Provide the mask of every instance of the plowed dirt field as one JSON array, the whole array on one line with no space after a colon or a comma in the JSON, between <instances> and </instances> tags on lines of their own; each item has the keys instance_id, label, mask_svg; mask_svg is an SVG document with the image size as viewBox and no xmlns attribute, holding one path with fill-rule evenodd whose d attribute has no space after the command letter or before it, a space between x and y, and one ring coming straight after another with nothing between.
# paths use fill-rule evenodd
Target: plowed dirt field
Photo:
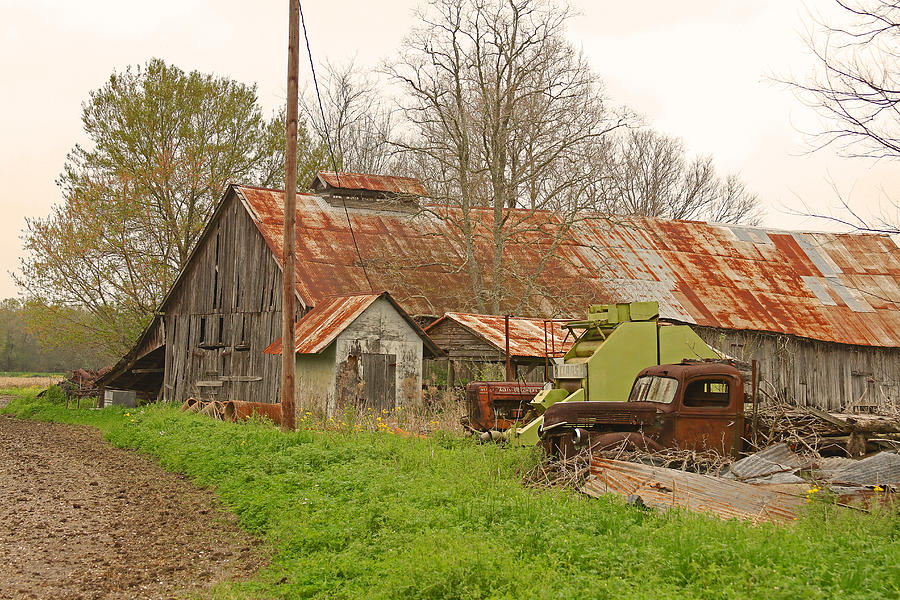
<instances>
[{"instance_id":1,"label":"plowed dirt field","mask_svg":"<svg viewBox=\"0 0 900 600\"><path fill-rule=\"evenodd\" d=\"M258 541L238 528L235 518L219 508L211 491L199 489L182 477L165 471L143 455L110 447L93 428L36 422L0 416L0 598L92 599L175 598L187 592L195 593L219 581L246 578L265 561Z\"/></svg>"}]
</instances>

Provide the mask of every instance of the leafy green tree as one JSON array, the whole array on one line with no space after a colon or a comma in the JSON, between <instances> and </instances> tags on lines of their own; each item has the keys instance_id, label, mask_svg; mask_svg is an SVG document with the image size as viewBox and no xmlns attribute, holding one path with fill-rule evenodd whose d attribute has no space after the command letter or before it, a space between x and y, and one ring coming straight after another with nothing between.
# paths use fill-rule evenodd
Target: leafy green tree
<instances>
[{"instance_id":1,"label":"leafy green tree","mask_svg":"<svg viewBox=\"0 0 900 600\"><path fill-rule=\"evenodd\" d=\"M27 253L16 280L30 294L32 315L49 338L64 331L69 338L81 336L114 354L121 354L133 343L181 269L229 181L276 187L283 187L284 118L279 114L266 120L258 104L255 86L196 71L187 73L156 58L146 64L116 73L82 105L82 124L91 144L72 148L58 183L64 199L47 218L28 220L24 236ZM309 143L304 129L300 139L302 176L308 180L323 154Z\"/></svg>"},{"instance_id":2,"label":"leafy green tree","mask_svg":"<svg viewBox=\"0 0 900 600\"><path fill-rule=\"evenodd\" d=\"M62 342L56 347L42 344L39 340L30 320L29 304L14 298L0 300L0 371L49 372L60 373L78 368L88 368L95 369L114 362L112 357L100 355L81 345L69 343L65 336L54 336ZM90 318L82 310L81 318Z\"/></svg>"},{"instance_id":3,"label":"leafy green tree","mask_svg":"<svg viewBox=\"0 0 900 600\"><path fill-rule=\"evenodd\" d=\"M0 301L0 371L17 371L22 369L27 360L29 341L21 315L21 304L13 298Z\"/></svg>"}]
</instances>

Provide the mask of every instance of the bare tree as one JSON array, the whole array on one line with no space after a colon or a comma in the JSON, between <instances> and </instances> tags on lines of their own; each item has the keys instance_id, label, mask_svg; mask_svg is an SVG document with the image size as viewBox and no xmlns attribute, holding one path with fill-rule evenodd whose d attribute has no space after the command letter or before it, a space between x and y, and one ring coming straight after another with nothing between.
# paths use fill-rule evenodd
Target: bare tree
<instances>
[{"instance_id":1,"label":"bare tree","mask_svg":"<svg viewBox=\"0 0 900 600\"><path fill-rule=\"evenodd\" d=\"M737 175L729 175L723 179L717 174L711 156L701 156L689 161L681 140L664 135L649 129L632 129L617 137L614 153L608 161L610 176L604 179L604 193L600 209L613 214L631 214L676 219L698 219L721 222L758 224L761 212L757 195L748 191Z\"/></svg>"},{"instance_id":2,"label":"bare tree","mask_svg":"<svg viewBox=\"0 0 900 600\"><path fill-rule=\"evenodd\" d=\"M779 79L795 90L798 98L825 118L821 131L810 132L814 151L834 144L847 157L895 160L900 158L900 3L892 0L833 0L844 22L840 23L817 16L805 42L818 60L817 72L805 79ZM888 198L888 208L882 207L882 215L866 216L856 211L834 182L830 182L836 199L837 209L826 214L803 203L799 214L827 220L855 230L900 235L900 205L896 199Z\"/></svg>"},{"instance_id":3,"label":"bare tree","mask_svg":"<svg viewBox=\"0 0 900 600\"><path fill-rule=\"evenodd\" d=\"M816 136L818 148L836 142L848 156L880 158L900 158L900 21L900 4L895 0L833 0L846 18L847 23L835 24L819 18L807 40L807 44L817 58L820 72L805 81L787 81L808 106L813 107L828 120L829 125Z\"/></svg>"},{"instance_id":4,"label":"bare tree","mask_svg":"<svg viewBox=\"0 0 900 600\"><path fill-rule=\"evenodd\" d=\"M350 172L399 174L393 149L389 144L394 119L378 89L377 83L372 77L362 74L354 63L350 62L343 66L325 64L325 74L321 88L321 110L314 90L307 90L301 101L302 108L312 129L323 145L328 137L339 169ZM322 118L323 112L325 116L324 124Z\"/></svg>"},{"instance_id":5,"label":"bare tree","mask_svg":"<svg viewBox=\"0 0 900 600\"><path fill-rule=\"evenodd\" d=\"M419 14L420 25L405 39L400 60L386 68L403 93L399 101L406 136L393 142L400 152L411 155L429 185L430 195L448 208L437 212L451 231L448 237L456 246L463 263L456 266L467 271L477 309L497 313L504 309L519 309L538 293L540 276L552 261L553 251L587 207L594 206L603 176L608 134L625 123L625 117L609 109L597 74L592 72L583 56L564 39L564 26L573 13L567 5L545 0L431 0ZM506 261L505 247L539 231L544 244L540 247L541 257L527 269Z\"/></svg>"}]
</instances>

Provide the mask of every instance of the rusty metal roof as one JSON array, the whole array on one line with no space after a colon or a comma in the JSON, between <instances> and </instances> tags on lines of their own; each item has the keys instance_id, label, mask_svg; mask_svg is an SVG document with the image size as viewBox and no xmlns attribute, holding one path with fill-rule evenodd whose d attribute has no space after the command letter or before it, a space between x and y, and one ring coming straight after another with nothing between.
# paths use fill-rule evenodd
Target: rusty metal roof
<instances>
[{"instance_id":1,"label":"rusty metal roof","mask_svg":"<svg viewBox=\"0 0 900 600\"><path fill-rule=\"evenodd\" d=\"M900 251L888 235L813 233L747 228L707 223L641 218L622 219L613 226L592 219L578 225L577 235L584 241L576 250L587 268L595 270L619 301L659 299L661 317L712 327L768 331L848 344L894 347L900 346Z\"/></svg>"},{"instance_id":2,"label":"rusty metal roof","mask_svg":"<svg viewBox=\"0 0 900 600\"><path fill-rule=\"evenodd\" d=\"M314 189L317 180L333 188L351 190L357 190L406 195L427 196L427 192L421 182L417 178L367 174L319 171L313 181Z\"/></svg>"},{"instance_id":3,"label":"rusty metal roof","mask_svg":"<svg viewBox=\"0 0 900 600\"><path fill-rule=\"evenodd\" d=\"M342 296L325 299L303 317L297 321L295 328L296 352L300 354L313 354L321 352L336 339L338 335L368 308L380 296L376 294ZM264 350L264 354L280 354L282 349L282 341L280 337Z\"/></svg>"},{"instance_id":4,"label":"rusty metal roof","mask_svg":"<svg viewBox=\"0 0 900 600\"><path fill-rule=\"evenodd\" d=\"M529 298L530 315L579 314L589 302L659 301L661 319L728 329L765 331L853 345L900 347L900 250L890 237L882 235L796 232L640 217L597 218L576 222L543 266L537 291L517 287L513 291ZM426 213L412 214L370 209L349 210L354 232L351 236L346 213L315 196L297 195L297 293L306 306L314 306L330 295L365 294L387 289L413 314L438 316L450 311L471 311L471 283L464 269L455 229L446 225L440 213L453 217L455 208L435 207ZM282 264L283 192L235 185L237 191L277 260ZM510 268L524 270L539 263L550 242L537 226L509 241L504 256ZM489 229L494 215L487 209L473 209L470 214L473 221ZM479 238L474 251L490 266L490 241ZM553 214L542 213L532 218L554 220Z\"/></svg>"},{"instance_id":5,"label":"rusty metal roof","mask_svg":"<svg viewBox=\"0 0 900 600\"><path fill-rule=\"evenodd\" d=\"M428 353L438 355L442 353L427 335L391 297L386 291L380 294L367 294L329 297L323 300L305 315L297 321L295 328L296 352L300 354L315 354L323 351L352 323L380 297L389 301L399 313L421 337ZM283 339L279 338L264 350L264 354L281 354Z\"/></svg>"},{"instance_id":6,"label":"rusty metal roof","mask_svg":"<svg viewBox=\"0 0 900 600\"><path fill-rule=\"evenodd\" d=\"M564 353L574 344L574 338L567 329L563 329L560 322L547 322L545 335L545 320L520 317L509 317L509 344L511 357L545 357L545 339L547 352L555 350L557 354ZM430 332L441 323L450 320L459 324L494 347L502 353L506 351L505 317L489 315L449 312L428 327L425 332Z\"/></svg>"}]
</instances>

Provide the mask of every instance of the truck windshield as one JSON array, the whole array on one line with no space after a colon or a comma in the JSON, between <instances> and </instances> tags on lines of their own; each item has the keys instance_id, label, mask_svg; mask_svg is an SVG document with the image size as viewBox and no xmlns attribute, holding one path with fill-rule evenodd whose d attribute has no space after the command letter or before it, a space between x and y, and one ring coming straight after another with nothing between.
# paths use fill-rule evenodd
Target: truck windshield
<instances>
[{"instance_id":1,"label":"truck windshield","mask_svg":"<svg viewBox=\"0 0 900 600\"><path fill-rule=\"evenodd\" d=\"M674 399L677 391L678 381L674 378L655 376L643 376L636 380L629 398L630 402L644 401L670 404Z\"/></svg>"}]
</instances>

